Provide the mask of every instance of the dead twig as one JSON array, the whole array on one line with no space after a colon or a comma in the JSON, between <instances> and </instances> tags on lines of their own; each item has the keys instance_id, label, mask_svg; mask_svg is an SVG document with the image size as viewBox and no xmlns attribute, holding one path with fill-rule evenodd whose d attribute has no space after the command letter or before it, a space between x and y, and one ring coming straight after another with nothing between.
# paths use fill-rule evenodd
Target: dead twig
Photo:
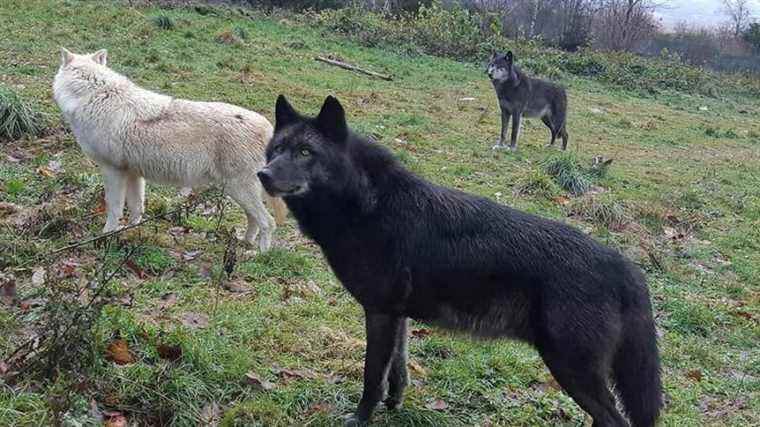
<instances>
[{"instance_id":1,"label":"dead twig","mask_svg":"<svg viewBox=\"0 0 760 427\"><path fill-rule=\"evenodd\" d=\"M314 59L318 61L326 63L335 66L348 70L357 72L374 77L376 77L388 81L392 81L392 77L388 75L381 74L376 72L363 69L357 66L333 59L320 56L316 56Z\"/></svg>"}]
</instances>

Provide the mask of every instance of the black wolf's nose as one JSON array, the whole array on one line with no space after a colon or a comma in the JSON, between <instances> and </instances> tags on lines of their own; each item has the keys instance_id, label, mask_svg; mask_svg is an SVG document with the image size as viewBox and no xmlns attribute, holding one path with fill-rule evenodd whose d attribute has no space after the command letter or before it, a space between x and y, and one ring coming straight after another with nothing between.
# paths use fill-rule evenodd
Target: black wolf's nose
<instances>
[{"instance_id":1,"label":"black wolf's nose","mask_svg":"<svg viewBox=\"0 0 760 427\"><path fill-rule=\"evenodd\" d=\"M272 180L271 173L269 169L265 168L257 172L257 176L264 186L266 187L270 184Z\"/></svg>"}]
</instances>

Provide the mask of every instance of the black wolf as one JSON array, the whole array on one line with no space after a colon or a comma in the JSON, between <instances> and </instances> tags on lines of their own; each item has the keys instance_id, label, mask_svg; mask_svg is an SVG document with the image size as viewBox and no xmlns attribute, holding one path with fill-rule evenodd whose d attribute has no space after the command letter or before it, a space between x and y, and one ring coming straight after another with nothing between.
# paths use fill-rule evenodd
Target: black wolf
<instances>
[{"instance_id":1,"label":"black wolf","mask_svg":"<svg viewBox=\"0 0 760 427\"><path fill-rule=\"evenodd\" d=\"M491 57L487 68L487 72L495 89L501 111L501 132L499 140L493 149L507 148L513 150L517 149L517 140L519 135L522 116L531 117L540 117L545 125L551 130L551 140L548 146L553 146L558 135L562 137L562 150L566 149L568 138L566 128L567 98L565 90L561 87L553 83L529 77L514 64L514 54L510 51L505 54L495 53ZM507 131L511 117L512 123L511 142L509 148L505 144Z\"/></svg>"},{"instance_id":2,"label":"black wolf","mask_svg":"<svg viewBox=\"0 0 760 427\"><path fill-rule=\"evenodd\" d=\"M511 337L533 344L560 385L594 420L594 426L626 426L626 421L616 409L614 397L609 387L612 382L634 426L653 426L662 406L658 351L648 289L641 271L616 251L602 245L572 227L500 205L488 199L435 185L407 171L384 147L352 132L347 125L343 108L335 98L328 96L316 118L300 116L281 95L277 100L275 133L266 150L267 165L257 174L270 195L282 197L304 233L318 243L337 277L365 310L367 339L363 395L355 413L348 418L348 425L367 422L379 401L387 394L386 406L398 408L407 382L407 317L487 337Z\"/></svg>"}]
</instances>

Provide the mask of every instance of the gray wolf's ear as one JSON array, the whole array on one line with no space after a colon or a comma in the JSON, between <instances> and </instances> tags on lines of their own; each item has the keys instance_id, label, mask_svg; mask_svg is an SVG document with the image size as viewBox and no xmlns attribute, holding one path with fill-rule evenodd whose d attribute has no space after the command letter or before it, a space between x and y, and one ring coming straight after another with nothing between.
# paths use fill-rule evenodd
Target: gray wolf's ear
<instances>
[{"instance_id":1,"label":"gray wolf's ear","mask_svg":"<svg viewBox=\"0 0 760 427\"><path fill-rule=\"evenodd\" d=\"M332 96L328 96L325 100L319 114L316 119L317 127L322 133L338 142L342 142L347 138L348 132L344 109L336 98Z\"/></svg>"},{"instance_id":2,"label":"gray wolf's ear","mask_svg":"<svg viewBox=\"0 0 760 427\"><path fill-rule=\"evenodd\" d=\"M65 66L69 64L74 58L74 54L65 48L66 47L61 47L61 62L62 66Z\"/></svg>"},{"instance_id":3,"label":"gray wolf's ear","mask_svg":"<svg viewBox=\"0 0 760 427\"><path fill-rule=\"evenodd\" d=\"M107 63L107 51L106 49L102 49L98 51L91 55L92 60L97 63L105 66Z\"/></svg>"},{"instance_id":4,"label":"gray wolf's ear","mask_svg":"<svg viewBox=\"0 0 760 427\"><path fill-rule=\"evenodd\" d=\"M508 51L505 57L506 57L506 61L511 65L513 64L514 58L512 51Z\"/></svg>"},{"instance_id":5,"label":"gray wolf's ear","mask_svg":"<svg viewBox=\"0 0 760 427\"><path fill-rule=\"evenodd\" d=\"M275 131L282 128L295 121L298 120L299 116L297 112L293 108L287 100L284 95L280 94L276 100L275 115Z\"/></svg>"}]
</instances>

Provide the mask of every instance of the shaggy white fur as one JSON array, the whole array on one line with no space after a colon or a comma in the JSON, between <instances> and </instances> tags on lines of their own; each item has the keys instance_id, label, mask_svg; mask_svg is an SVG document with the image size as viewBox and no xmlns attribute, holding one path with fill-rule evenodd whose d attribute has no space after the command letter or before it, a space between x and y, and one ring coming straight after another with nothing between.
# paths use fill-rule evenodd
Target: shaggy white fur
<instances>
[{"instance_id":1,"label":"shaggy white fur","mask_svg":"<svg viewBox=\"0 0 760 427\"><path fill-rule=\"evenodd\" d=\"M145 179L179 187L217 186L238 203L246 213L248 224L245 240L253 245L260 230L259 249L265 251L270 249L275 223L262 202L263 189L255 173L265 164L264 150L273 133L272 125L262 115L230 104L215 102L199 102L177 99L141 88L122 75L108 68L106 49L87 55L79 55L62 48L62 61L53 85L54 97L84 153L100 166L105 182L107 217L104 232L118 229L125 202L129 210L131 223L139 222L143 213ZM273 199L271 204L280 223L286 213L282 199Z\"/></svg>"}]
</instances>

